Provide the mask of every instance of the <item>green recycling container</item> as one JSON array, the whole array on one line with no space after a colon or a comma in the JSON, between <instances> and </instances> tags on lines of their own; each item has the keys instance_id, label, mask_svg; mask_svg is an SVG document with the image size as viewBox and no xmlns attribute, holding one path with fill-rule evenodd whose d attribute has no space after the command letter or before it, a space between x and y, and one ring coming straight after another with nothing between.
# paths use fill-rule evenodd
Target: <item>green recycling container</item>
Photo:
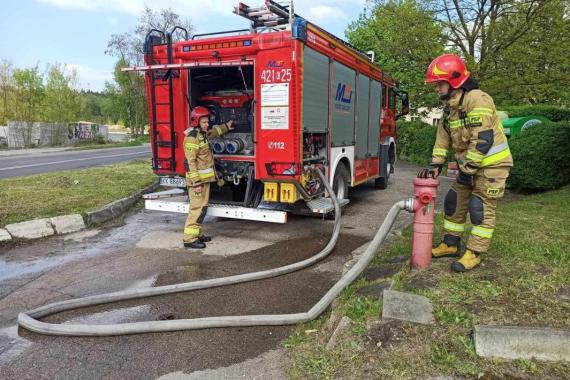
<instances>
[{"instance_id":1,"label":"green recycling container","mask_svg":"<svg viewBox=\"0 0 570 380\"><path fill-rule=\"evenodd\" d=\"M525 116L527 117L522 117L508 118L501 121L502 123L505 134L509 137L515 136L519 134L526 129L534 125L549 122L551 121L547 118L542 116Z\"/></svg>"}]
</instances>

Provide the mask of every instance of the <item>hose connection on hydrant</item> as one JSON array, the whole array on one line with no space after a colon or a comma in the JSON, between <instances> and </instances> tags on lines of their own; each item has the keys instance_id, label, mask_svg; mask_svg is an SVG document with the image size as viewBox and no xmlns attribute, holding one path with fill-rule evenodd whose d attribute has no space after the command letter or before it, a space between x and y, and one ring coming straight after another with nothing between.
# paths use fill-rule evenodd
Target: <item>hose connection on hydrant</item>
<instances>
[{"instance_id":1,"label":"hose connection on hydrant","mask_svg":"<svg viewBox=\"0 0 570 380\"><path fill-rule=\"evenodd\" d=\"M410 264L412 268L427 268L431 262L435 209L435 201L440 180L431 178L415 178L413 182L414 184L414 196L411 201L412 205L406 205L406 208L414 214L412 245L412 250Z\"/></svg>"}]
</instances>

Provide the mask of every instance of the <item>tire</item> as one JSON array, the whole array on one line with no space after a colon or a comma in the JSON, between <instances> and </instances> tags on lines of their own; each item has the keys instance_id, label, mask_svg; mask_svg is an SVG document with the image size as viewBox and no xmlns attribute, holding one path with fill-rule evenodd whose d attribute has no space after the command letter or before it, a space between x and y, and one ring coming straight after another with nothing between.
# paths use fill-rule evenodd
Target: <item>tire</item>
<instances>
[{"instance_id":1,"label":"tire","mask_svg":"<svg viewBox=\"0 0 570 380\"><path fill-rule=\"evenodd\" d=\"M395 157L393 148L391 145L388 155L388 160L383 164L387 167L385 167L386 177L380 177L375 179L375 187L378 189L386 189L388 186L388 184L390 176L394 171L394 167Z\"/></svg>"},{"instance_id":2,"label":"tire","mask_svg":"<svg viewBox=\"0 0 570 380\"><path fill-rule=\"evenodd\" d=\"M350 182L350 175L345 165L341 163L336 169L333 181L333 190L337 196L338 199L348 199L348 189Z\"/></svg>"}]
</instances>

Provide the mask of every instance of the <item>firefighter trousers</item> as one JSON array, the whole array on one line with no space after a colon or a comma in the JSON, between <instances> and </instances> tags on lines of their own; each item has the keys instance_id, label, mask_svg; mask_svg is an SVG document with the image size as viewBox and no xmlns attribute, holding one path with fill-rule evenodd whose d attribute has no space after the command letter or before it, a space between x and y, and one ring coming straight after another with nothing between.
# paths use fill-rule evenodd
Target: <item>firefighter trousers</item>
<instances>
[{"instance_id":1,"label":"firefighter trousers","mask_svg":"<svg viewBox=\"0 0 570 380\"><path fill-rule=\"evenodd\" d=\"M201 234L201 226L206 215L210 193L210 183L202 183L202 192L196 192L194 187L188 187L189 201L190 201L188 217L185 224L183 241L186 243L191 243L197 240Z\"/></svg>"},{"instance_id":2,"label":"firefighter trousers","mask_svg":"<svg viewBox=\"0 0 570 380\"><path fill-rule=\"evenodd\" d=\"M473 178L474 182L473 186L462 185L455 182L447 194L444 201L444 234L443 241L450 246L458 246L465 228L467 213L469 213L472 227L466 246L470 250L480 253L488 252L495 227L496 208L498 199L504 195L505 185L509 173L510 167L499 167L497 168L485 168L479 169Z\"/></svg>"}]
</instances>

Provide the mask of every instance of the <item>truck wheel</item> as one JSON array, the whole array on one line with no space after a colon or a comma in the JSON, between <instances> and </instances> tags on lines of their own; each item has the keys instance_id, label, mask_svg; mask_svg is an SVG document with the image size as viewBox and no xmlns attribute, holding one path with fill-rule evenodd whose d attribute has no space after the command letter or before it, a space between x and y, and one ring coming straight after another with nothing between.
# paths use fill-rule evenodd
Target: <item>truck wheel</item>
<instances>
[{"instance_id":1,"label":"truck wheel","mask_svg":"<svg viewBox=\"0 0 570 380\"><path fill-rule=\"evenodd\" d=\"M385 163L384 161L386 176L384 177L380 177L375 179L375 187L378 189L385 189L388 187L388 183L390 176L394 171L394 169L395 157L393 148L391 147L388 154L388 159Z\"/></svg>"},{"instance_id":2,"label":"truck wheel","mask_svg":"<svg viewBox=\"0 0 570 380\"><path fill-rule=\"evenodd\" d=\"M348 189L350 181L350 177L349 173L344 164L339 164L335 173L333 181L333 190L337 196L338 199L348 199Z\"/></svg>"}]
</instances>

